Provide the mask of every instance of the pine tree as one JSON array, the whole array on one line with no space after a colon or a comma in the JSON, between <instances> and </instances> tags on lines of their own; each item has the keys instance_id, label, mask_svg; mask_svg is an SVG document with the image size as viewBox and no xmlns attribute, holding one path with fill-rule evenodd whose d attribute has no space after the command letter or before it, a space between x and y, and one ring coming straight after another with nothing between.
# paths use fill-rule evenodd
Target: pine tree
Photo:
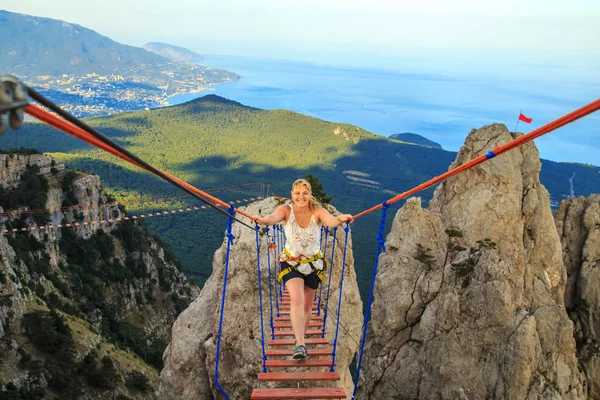
<instances>
[{"instance_id":1,"label":"pine tree","mask_svg":"<svg viewBox=\"0 0 600 400\"><path fill-rule=\"evenodd\" d=\"M323 185L319 181L318 177L314 176L311 174L307 174L305 178L310 184L312 188L312 194L317 200L323 204L329 204L333 200L333 196L327 196L323 189Z\"/></svg>"}]
</instances>

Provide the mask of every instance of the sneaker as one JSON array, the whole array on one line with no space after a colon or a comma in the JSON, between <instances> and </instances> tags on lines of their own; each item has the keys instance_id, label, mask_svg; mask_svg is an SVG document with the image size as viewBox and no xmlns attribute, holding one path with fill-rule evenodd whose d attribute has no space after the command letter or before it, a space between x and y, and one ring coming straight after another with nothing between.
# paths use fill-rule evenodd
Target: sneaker
<instances>
[{"instance_id":1,"label":"sneaker","mask_svg":"<svg viewBox=\"0 0 600 400\"><path fill-rule=\"evenodd\" d=\"M299 345L295 347L293 354L293 359L300 360L302 360L306 358L307 356L307 350L306 346L303 345Z\"/></svg>"}]
</instances>

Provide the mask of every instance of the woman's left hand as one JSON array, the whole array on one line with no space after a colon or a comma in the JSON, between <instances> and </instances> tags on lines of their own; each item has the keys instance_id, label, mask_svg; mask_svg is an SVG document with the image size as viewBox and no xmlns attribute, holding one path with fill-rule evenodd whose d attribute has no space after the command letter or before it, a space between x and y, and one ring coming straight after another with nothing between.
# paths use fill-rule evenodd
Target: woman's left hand
<instances>
[{"instance_id":1,"label":"woman's left hand","mask_svg":"<svg viewBox=\"0 0 600 400\"><path fill-rule=\"evenodd\" d=\"M346 222L348 222L352 223L353 221L352 215L348 214L340 214L342 215L338 215L336 218L343 223Z\"/></svg>"}]
</instances>

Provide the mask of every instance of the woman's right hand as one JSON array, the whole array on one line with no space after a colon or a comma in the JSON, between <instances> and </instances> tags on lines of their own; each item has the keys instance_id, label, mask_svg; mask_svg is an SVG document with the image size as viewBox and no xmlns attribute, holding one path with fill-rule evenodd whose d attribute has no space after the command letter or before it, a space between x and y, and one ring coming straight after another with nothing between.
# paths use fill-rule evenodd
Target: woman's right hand
<instances>
[{"instance_id":1,"label":"woman's right hand","mask_svg":"<svg viewBox=\"0 0 600 400\"><path fill-rule=\"evenodd\" d=\"M254 221L261 225L271 225L276 224L286 218L286 210L290 208L286 206L279 206L274 212L267 216L263 216L253 215Z\"/></svg>"}]
</instances>

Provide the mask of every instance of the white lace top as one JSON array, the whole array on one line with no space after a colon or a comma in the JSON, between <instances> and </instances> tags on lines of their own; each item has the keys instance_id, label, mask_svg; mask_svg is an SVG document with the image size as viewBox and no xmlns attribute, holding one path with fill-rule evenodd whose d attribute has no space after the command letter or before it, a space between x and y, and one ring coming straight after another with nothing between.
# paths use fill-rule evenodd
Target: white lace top
<instances>
[{"instance_id":1,"label":"white lace top","mask_svg":"<svg viewBox=\"0 0 600 400\"><path fill-rule=\"evenodd\" d=\"M302 255L309 258L317 254L320 249L320 226L316 223L314 213L311 217L309 226L305 228L300 227L295 218L293 208L290 204L290 215L288 220L284 227L286 239L285 249L294 257ZM312 270L309 264L301 264L291 261L289 262L292 266L298 264L298 271L306 275L310 273ZM316 269L323 269L323 261L320 259L312 263Z\"/></svg>"}]
</instances>

